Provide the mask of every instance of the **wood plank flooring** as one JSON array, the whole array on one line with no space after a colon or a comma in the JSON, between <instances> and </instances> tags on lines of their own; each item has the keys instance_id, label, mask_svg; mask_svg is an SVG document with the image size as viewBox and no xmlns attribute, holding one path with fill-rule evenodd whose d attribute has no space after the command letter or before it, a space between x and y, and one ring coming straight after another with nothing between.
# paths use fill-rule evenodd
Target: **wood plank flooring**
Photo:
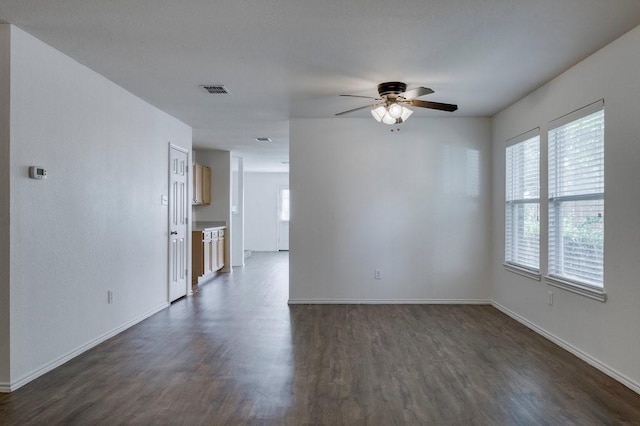
<instances>
[{"instance_id":1,"label":"wood plank flooring","mask_svg":"<svg viewBox=\"0 0 640 426\"><path fill-rule=\"evenodd\" d=\"M288 253L255 253L244 266L198 287L195 296L178 301L169 308L78 357L11 394L0 394L0 425L44 424L245 425L302 425L551 424L595 424L640 423L640 396L489 306L401 305L309 305L287 306Z\"/></svg>"}]
</instances>

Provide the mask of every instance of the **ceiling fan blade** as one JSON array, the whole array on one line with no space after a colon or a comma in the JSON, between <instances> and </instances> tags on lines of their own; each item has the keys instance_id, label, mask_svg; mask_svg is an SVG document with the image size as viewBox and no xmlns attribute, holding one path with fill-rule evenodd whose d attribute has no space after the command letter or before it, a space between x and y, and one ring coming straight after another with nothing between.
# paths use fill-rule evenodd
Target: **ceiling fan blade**
<instances>
[{"instance_id":1,"label":"ceiling fan blade","mask_svg":"<svg viewBox=\"0 0 640 426\"><path fill-rule=\"evenodd\" d=\"M436 102L432 102L412 99L414 100L410 100L410 105L417 107L433 109L451 112L458 110L458 106L453 104L449 104Z\"/></svg>"},{"instance_id":2,"label":"ceiling fan blade","mask_svg":"<svg viewBox=\"0 0 640 426\"><path fill-rule=\"evenodd\" d=\"M410 89L398 95L403 97L406 99L411 99L426 95L434 93L432 89L424 87L419 87L411 89Z\"/></svg>"},{"instance_id":3,"label":"ceiling fan blade","mask_svg":"<svg viewBox=\"0 0 640 426\"><path fill-rule=\"evenodd\" d=\"M347 97L351 97L362 98L378 100L381 98L376 98L368 96L353 95L343 94L342 94L338 96Z\"/></svg>"},{"instance_id":4,"label":"ceiling fan blade","mask_svg":"<svg viewBox=\"0 0 640 426\"><path fill-rule=\"evenodd\" d=\"M377 104L369 104L371 105L367 105L349 110L334 114L337 116L343 115L346 114L360 110L367 108L369 108L379 105Z\"/></svg>"}]
</instances>

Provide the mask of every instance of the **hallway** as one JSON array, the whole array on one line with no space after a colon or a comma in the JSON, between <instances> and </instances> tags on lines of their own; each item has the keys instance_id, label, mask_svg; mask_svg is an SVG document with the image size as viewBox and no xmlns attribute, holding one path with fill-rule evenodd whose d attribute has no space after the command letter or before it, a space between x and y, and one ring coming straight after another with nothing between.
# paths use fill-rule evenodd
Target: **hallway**
<instances>
[{"instance_id":1,"label":"hallway","mask_svg":"<svg viewBox=\"0 0 640 426\"><path fill-rule=\"evenodd\" d=\"M244 266L200 286L194 296L180 300L170 307L10 394L0 394L0 424L269 424L350 424L543 424L640 422L640 396L489 306L405 305L300 305L288 307L288 253L255 253Z\"/></svg>"}]
</instances>

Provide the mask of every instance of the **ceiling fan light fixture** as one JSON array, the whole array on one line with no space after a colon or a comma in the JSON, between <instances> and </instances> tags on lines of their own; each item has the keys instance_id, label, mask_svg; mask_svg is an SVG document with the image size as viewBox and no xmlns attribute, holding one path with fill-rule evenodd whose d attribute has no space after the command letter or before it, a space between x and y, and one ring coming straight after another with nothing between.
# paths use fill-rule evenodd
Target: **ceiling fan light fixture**
<instances>
[{"instance_id":1,"label":"ceiling fan light fixture","mask_svg":"<svg viewBox=\"0 0 640 426\"><path fill-rule=\"evenodd\" d=\"M432 89L425 87L418 87L408 90L406 84L402 82L386 82L378 85L379 98L374 98L369 96L353 95L339 95L361 98L374 99L375 103L334 114L340 116L362 110L366 108L372 108L371 113L375 120L390 125L404 123L414 112L404 106L409 105L413 107L424 108L449 112L453 112L458 109L458 105L438 102L423 101L415 98L434 93Z\"/></svg>"},{"instance_id":2,"label":"ceiling fan light fixture","mask_svg":"<svg viewBox=\"0 0 640 426\"><path fill-rule=\"evenodd\" d=\"M400 118L403 122L407 120L413 113L413 111L403 106L402 108L402 112Z\"/></svg>"},{"instance_id":3,"label":"ceiling fan light fixture","mask_svg":"<svg viewBox=\"0 0 640 426\"><path fill-rule=\"evenodd\" d=\"M372 115L376 121L381 122L386 113L387 112L385 107L383 106L379 106L379 107L372 109L371 112Z\"/></svg>"},{"instance_id":4,"label":"ceiling fan light fixture","mask_svg":"<svg viewBox=\"0 0 640 426\"><path fill-rule=\"evenodd\" d=\"M400 118L403 113L403 106L399 105L398 103L394 102L395 103L391 103L388 107L388 113L392 118L396 119Z\"/></svg>"},{"instance_id":5,"label":"ceiling fan light fixture","mask_svg":"<svg viewBox=\"0 0 640 426\"><path fill-rule=\"evenodd\" d=\"M388 113L387 113L383 116L382 121L384 123L390 125L396 124L397 120L398 119L393 117Z\"/></svg>"}]
</instances>

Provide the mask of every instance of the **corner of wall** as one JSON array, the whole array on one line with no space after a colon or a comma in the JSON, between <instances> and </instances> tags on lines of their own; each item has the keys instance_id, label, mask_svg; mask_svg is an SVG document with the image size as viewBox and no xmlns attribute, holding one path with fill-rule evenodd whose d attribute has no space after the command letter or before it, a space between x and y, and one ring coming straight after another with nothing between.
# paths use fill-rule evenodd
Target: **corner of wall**
<instances>
[{"instance_id":1,"label":"corner of wall","mask_svg":"<svg viewBox=\"0 0 640 426\"><path fill-rule=\"evenodd\" d=\"M10 370L10 247L10 238L6 238L10 233L10 108L11 26L7 24L0 24L0 231L5 237L0 242L0 392L8 392L11 375Z\"/></svg>"},{"instance_id":2,"label":"corner of wall","mask_svg":"<svg viewBox=\"0 0 640 426\"><path fill-rule=\"evenodd\" d=\"M494 116L492 120L493 179L492 262L492 298L496 307L608 374L637 392L640 387L640 365L637 361L640 350L636 324L640 324L640 312L634 302L640 298L640 288L636 284L640 269L636 253L640 233L635 212L640 211L640 199L619 194L633 194L640 178L637 160L640 156L637 136L640 132L638 95L629 87L637 87L637 76L640 69L640 26L636 28L588 57ZM509 139L537 127L541 134L541 200L548 199L548 177L544 170L548 163L546 134L551 121L603 98L606 105L605 158L606 205L604 268L607 303L597 302L576 293L549 287L544 281L536 282L504 270L501 259L504 252L504 149ZM540 267L543 276L548 272L548 257L546 205L544 200L541 204ZM547 303L550 290L554 294L552 303Z\"/></svg>"},{"instance_id":3,"label":"corner of wall","mask_svg":"<svg viewBox=\"0 0 640 426\"><path fill-rule=\"evenodd\" d=\"M12 390L46 372L92 346L102 338L117 332L153 311L167 306L168 210L159 200L168 190L168 140L191 150L192 132L187 125L139 98L61 52L16 27L0 25L0 229L6 232L0 246L0 390ZM41 164L50 170L49 180L38 182L28 179L25 168L29 164ZM115 292L114 303L107 302L107 291ZM39 81L46 94L35 87L32 81ZM140 264L154 265L150 268L140 268Z\"/></svg>"}]
</instances>

